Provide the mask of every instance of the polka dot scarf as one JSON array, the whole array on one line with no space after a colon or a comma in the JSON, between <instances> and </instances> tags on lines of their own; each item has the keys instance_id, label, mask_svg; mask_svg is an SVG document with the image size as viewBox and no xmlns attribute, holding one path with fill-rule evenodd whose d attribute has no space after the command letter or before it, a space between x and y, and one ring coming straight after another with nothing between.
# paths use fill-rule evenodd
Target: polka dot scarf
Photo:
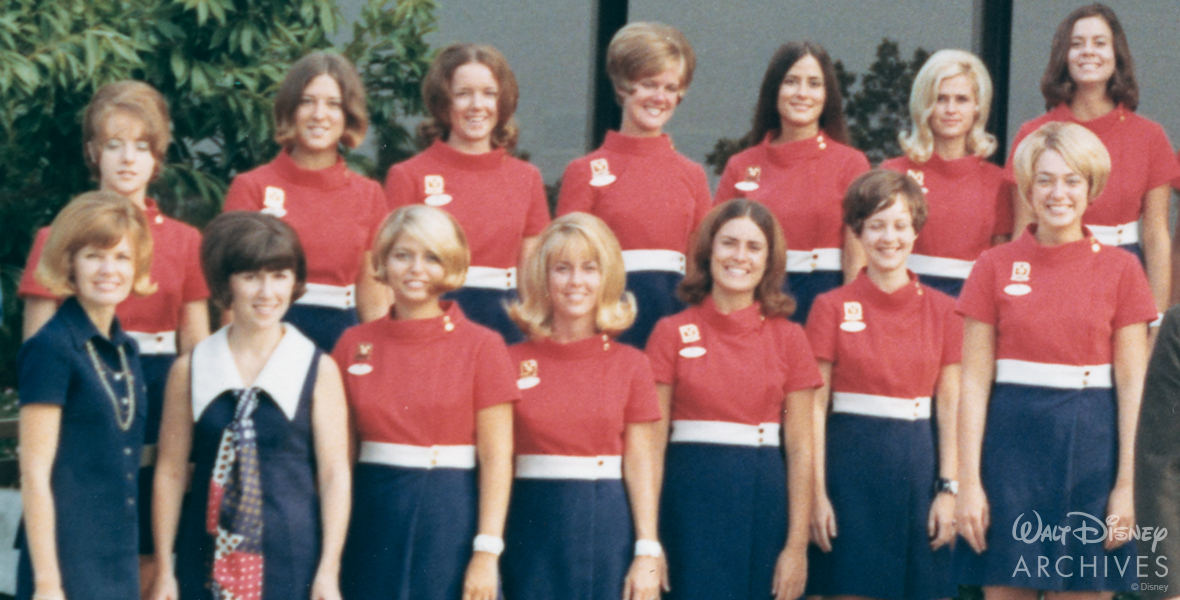
<instances>
[{"instance_id":1,"label":"polka dot scarf","mask_svg":"<svg viewBox=\"0 0 1180 600\"><path fill-rule=\"evenodd\" d=\"M252 416L259 403L257 387L238 391L234 419L225 429L221 440L209 490L205 531L215 539L212 560L212 593L215 600L260 600L263 577L262 535L263 531L261 480L255 427Z\"/></svg>"}]
</instances>

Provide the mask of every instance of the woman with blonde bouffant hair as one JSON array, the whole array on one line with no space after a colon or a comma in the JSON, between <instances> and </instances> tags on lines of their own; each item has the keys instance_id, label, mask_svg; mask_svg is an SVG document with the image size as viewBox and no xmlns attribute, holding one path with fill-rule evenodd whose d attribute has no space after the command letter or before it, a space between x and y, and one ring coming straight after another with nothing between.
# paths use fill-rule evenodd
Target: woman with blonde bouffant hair
<instances>
[{"instance_id":1,"label":"woman with blonde bouffant hair","mask_svg":"<svg viewBox=\"0 0 1180 600\"><path fill-rule=\"evenodd\" d=\"M613 339L635 319L634 297L624 293L624 274L618 242L602 219L579 212L557 218L540 236L538 246L524 270L520 300L510 306L510 314L530 336L529 341L509 348L510 357L519 370L517 384L522 396L515 413L515 481L505 534L504 595L510 600L543 600L567 598L654 600L658 596L660 547L656 530L656 498L652 444L659 413L649 364L641 352Z\"/></svg>"}]
</instances>

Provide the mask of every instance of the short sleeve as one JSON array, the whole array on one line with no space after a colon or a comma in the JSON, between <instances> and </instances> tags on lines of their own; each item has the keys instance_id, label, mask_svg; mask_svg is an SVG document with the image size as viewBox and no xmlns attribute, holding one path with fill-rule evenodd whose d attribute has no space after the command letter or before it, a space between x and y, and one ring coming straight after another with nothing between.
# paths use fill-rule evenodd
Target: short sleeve
<instances>
[{"instance_id":1,"label":"short sleeve","mask_svg":"<svg viewBox=\"0 0 1180 600\"><path fill-rule=\"evenodd\" d=\"M44 328L22 345L18 355L19 381L19 399L21 405L40 404L65 405L72 377L72 370L69 359L72 350L43 334L48 333Z\"/></svg>"},{"instance_id":2,"label":"short sleeve","mask_svg":"<svg viewBox=\"0 0 1180 600\"><path fill-rule=\"evenodd\" d=\"M1172 180L1172 186L1178 190L1180 190L1180 176L1179 176ZM1179 152L1175 158L1178 164L1180 164L1180 154Z\"/></svg>"},{"instance_id":3,"label":"short sleeve","mask_svg":"<svg viewBox=\"0 0 1180 600\"><path fill-rule=\"evenodd\" d=\"M707 176L702 166L693 162L694 218L692 229L695 233L704 219L712 208L712 199L710 194Z\"/></svg>"},{"instance_id":4,"label":"short sleeve","mask_svg":"<svg viewBox=\"0 0 1180 600\"><path fill-rule=\"evenodd\" d=\"M714 204L719 204L741 196L740 191L733 186L738 182L739 176L739 167L734 159L738 155L734 154L727 162L718 186L714 199Z\"/></svg>"},{"instance_id":5,"label":"short sleeve","mask_svg":"<svg viewBox=\"0 0 1180 600\"><path fill-rule=\"evenodd\" d=\"M658 421L662 418L656 391L655 384L649 362L641 352L636 350L628 399L624 414L624 422L629 423L637 423Z\"/></svg>"},{"instance_id":6,"label":"short sleeve","mask_svg":"<svg viewBox=\"0 0 1180 600\"><path fill-rule=\"evenodd\" d=\"M528 170L529 207L524 232L524 237L531 237L539 235L548 225L550 221L548 202L543 182L539 171L531 165L525 165Z\"/></svg>"},{"instance_id":7,"label":"short sleeve","mask_svg":"<svg viewBox=\"0 0 1180 600\"><path fill-rule=\"evenodd\" d=\"M370 204L366 227L367 240L364 247L366 251L372 248L376 240L377 235L386 218L391 211L388 206L384 192L378 183L365 177L365 185L369 190Z\"/></svg>"},{"instance_id":8,"label":"short sleeve","mask_svg":"<svg viewBox=\"0 0 1180 600\"><path fill-rule=\"evenodd\" d=\"M675 383L678 336L675 325L668 317L658 321L649 338L645 350L655 382L670 385Z\"/></svg>"},{"instance_id":9,"label":"short sleeve","mask_svg":"<svg viewBox=\"0 0 1180 600\"><path fill-rule=\"evenodd\" d=\"M223 207L223 212L228 212L236 210L258 211L262 208L261 195L257 193L256 186L241 174L233 179L227 192Z\"/></svg>"},{"instance_id":10,"label":"short sleeve","mask_svg":"<svg viewBox=\"0 0 1180 600\"><path fill-rule=\"evenodd\" d=\"M1180 165L1177 161L1172 147L1164 130L1158 124L1151 122L1151 136L1149 142L1149 160L1148 185L1146 189L1150 190L1167 184L1180 177Z\"/></svg>"},{"instance_id":11,"label":"short sleeve","mask_svg":"<svg viewBox=\"0 0 1180 600\"><path fill-rule=\"evenodd\" d=\"M1125 326L1137 323L1154 321L1158 315L1154 299L1145 274L1131 255L1127 254L1127 259L1122 261L1122 270L1118 287L1117 305L1111 325L1113 331Z\"/></svg>"},{"instance_id":12,"label":"short sleeve","mask_svg":"<svg viewBox=\"0 0 1180 600\"><path fill-rule=\"evenodd\" d=\"M49 227L43 227L37 233L18 287L17 295L21 298L38 298L55 300L59 299L50 290L36 281L35 272L49 234Z\"/></svg>"},{"instance_id":13,"label":"short sleeve","mask_svg":"<svg viewBox=\"0 0 1180 600\"><path fill-rule=\"evenodd\" d=\"M185 254L183 258L184 277L182 293L182 299L185 303L207 299L210 295L200 262L200 247L202 239L200 233L194 229L185 226Z\"/></svg>"},{"instance_id":14,"label":"short sleeve","mask_svg":"<svg viewBox=\"0 0 1180 600\"><path fill-rule=\"evenodd\" d=\"M845 190L861 175L871 170L871 166L865 154L857 150L853 149L853 155L846 161L843 185L843 190Z\"/></svg>"},{"instance_id":15,"label":"short sleeve","mask_svg":"<svg viewBox=\"0 0 1180 600\"><path fill-rule=\"evenodd\" d=\"M830 362L835 362L836 331L838 326L836 322L835 302L830 294L821 294L815 300L806 324L806 335L815 359Z\"/></svg>"},{"instance_id":16,"label":"short sleeve","mask_svg":"<svg viewBox=\"0 0 1180 600\"><path fill-rule=\"evenodd\" d=\"M390 167L385 180L385 194L388 212L413 203L414 185L410 173L400 162Z\"/></svg>"},{"instance_id":17,"label":"short sleeve","mask_svg":"<svg viewBox=\"0 0 1180 600\"><path fill-rule=\"evenodd\" d=\"M942 313L944 335L941 365L946 366L962 362L963 321L961 317L955 313L953 301L948 298L947 302L942 305Z\"/></svg>"},{"instance_id":18,"label":"short sleeve","mask_svg":"<svg viewBox=\"0 0 1180 600\"><path fill-rule=\"evenodd\" d=\"M995 221L992 236L1008 236L1013 233L1014 217L1012 202L1013 195L1015 191L1015 184L1004 179L1002 173L997 175L1000 180L997 188L995 200Z\"/></svg>"},{"instance_id":19,"label":"short sleeve","mask_svg":"<svg viewBox=\"0 0 1180 600\"><path fill-rule=\"evenodd\" d=\"M560 216L574 212L592 213L593 205L593 192L589 183L590 177L583 173L584 169L582 165L586 163L585 157L571 162L563 173L557 206L556 214Z\"/></svg>"},{"instance_id":20,"label":"short sleeve","mask_svg":"<svg viewBox=\"0 0 1180 600\"><path fill-rule=\"evenodd\" d=\"M782 391L784 395L797 391L822 387L824 382L817 365L813 351L802 328L796 324L788 321L780 351L780 355L787 370L787 375Z\"/></svg>"},{"instance_id":21,"label":"short sleeve","mask_svg":"<svg viewBox=\"0 0 1180 600\"><path fill-rule=\"evenodd\" d=\"M963 287L956 306L955 311L959 314L993 326L998 324L998 317L996 313L995 292L995 265L989 254L985 253L975 263Z\"/></svg>"},{"instance_id":22,"label":"short sleeve","mask_svg":"<svg viewBox=\"0 0 1180 600\"><path fill-rule=\"evenodd\" d=\"M508 402L518 402L522 397L517 385L508 351L501 337L495 334L486 335L475 358L477 363L474 367L474 406L477 411L496 405Z\"/></svg>"}]
</instances>

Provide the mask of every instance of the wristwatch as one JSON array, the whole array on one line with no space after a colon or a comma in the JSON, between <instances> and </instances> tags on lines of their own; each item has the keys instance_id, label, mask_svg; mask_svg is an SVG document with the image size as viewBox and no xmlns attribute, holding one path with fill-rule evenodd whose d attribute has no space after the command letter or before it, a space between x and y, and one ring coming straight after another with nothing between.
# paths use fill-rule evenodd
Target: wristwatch
<instances>
[{"instance_id":1,"label":"wristwatch","mask_svg":"<svg viewBox=\"0 0 1180 600\"><path fill-rule=\"evenodd\" d=\"M952 495L957 495L958 489L958 481L941 477L936 479L934 487L936 495L942 493L948 493Z\"/></svg>"}]
</instances>

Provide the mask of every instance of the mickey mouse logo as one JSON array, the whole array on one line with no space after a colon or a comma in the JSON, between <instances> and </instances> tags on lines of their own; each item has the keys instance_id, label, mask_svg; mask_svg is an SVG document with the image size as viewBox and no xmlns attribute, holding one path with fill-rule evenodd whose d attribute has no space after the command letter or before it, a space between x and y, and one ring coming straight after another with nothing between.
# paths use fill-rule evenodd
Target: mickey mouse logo
<instances>
[{"instance_id":1,"label":"mickey mouse logo","mask_svg":"<svg viewBox=\"0 0 1180 600\"><path fill-rule=\"evenodd\" d=\"M844 310L844 320L840 325L840 329L847 332L856 332L863 331L866 327L864 321L863 306L858 302L845 302L843 306Z\"/></svg>"},{"instance_id":2,"label":"mickey mouse logo","mask_svg":"<svg viewBox=\"0 0 1180 600\"><path fill-rule=\"evenodd\" d=\"M348 369L349 373L360 376L373 372L373 367L369 362L372 356L373 347L373 343L359 343L354 354L354 363Z\"/></svg>"},{"instance_id":3,"label":"mickey mouse logo","mask_svg":"<svg viewBox=\"0 0 1180 600\"><path fill-rule=\"evenodd\" d=\"M260 212L264 214L269 214L278 218L284 217L287 213L285 209L285 193L283 189L272 186L266 186L264 193L264 197L263 201L264 207Z\"/></svg>"},{"instance_id":4,"label":"mickey mouse logo","mask_svg":"<svg viewBox=\"0 0 1180 600\"><path fill-rule=\"evenodd\" d=\"M746 168L745 177L743 181L736 183L734 187L739 190L745 192L750 192L759 189L760 174L761 170L759 165L751 165Z\"/></svg>"},{"instance_id":5,"label":"mickey mouse logo","mask_svg":"<svg viewBox=\"0 0 1180 600\"><path fill-rule=\"evenodd\" d=\"M532 388L538 385L540 381L538 374L538 365L535 359L524 360L520 364L520 374L517 383L518 389L524 390Z\"/></svg>"},{"instance_id":6,"label":"mickey mouse logo","mask_svg":"<svg viewBox=\"0 0 1180 600\"><path fill-rule=\"evenodd\" d=\"M922 189L923 193L929 193L929 190L925 187L924 182L924 173L920 170L907 169L907 175L917 183Z\"/></svg>"},{"instance_id":7,"label":"mickey mouse logo","mask_svg":"<svg viewBox=\"0 0 1180 600\"><path fill-rule=\"evenodd\" d=\"M610 171L607 159L604 158L592 159L590 163L592 174L590 185L597 187L602 187L611 184L617 179Z\"/></svg>"},{"instance_id":8,"label":"mickey mouse logo","mask_svg":"<svg viewBox=\"0 0 1180 600\"><path fill-rule=\"evenodd\" d=\"M1014 296L1022 296L1031 293L1031 287L1024 282L1030 281L1031 275L1031 266L1029 262L1015 261L1012 270L1011 281L1020 283L1011 283L1004 288L1005 293Z\"/></svg>"},{"instance_id":9,"label":"mickey mouse logo","mask_svg":"<svg viewBox=\"0 0 1180 600\"><path fill-rule=\"evenodd\" d=\"M442 206L452 202L452 197L444 192L444 178L440 175L426 175L424 179L424 184L426 196L424 203L431 206Z\"/></svg>"}]
</instances>

